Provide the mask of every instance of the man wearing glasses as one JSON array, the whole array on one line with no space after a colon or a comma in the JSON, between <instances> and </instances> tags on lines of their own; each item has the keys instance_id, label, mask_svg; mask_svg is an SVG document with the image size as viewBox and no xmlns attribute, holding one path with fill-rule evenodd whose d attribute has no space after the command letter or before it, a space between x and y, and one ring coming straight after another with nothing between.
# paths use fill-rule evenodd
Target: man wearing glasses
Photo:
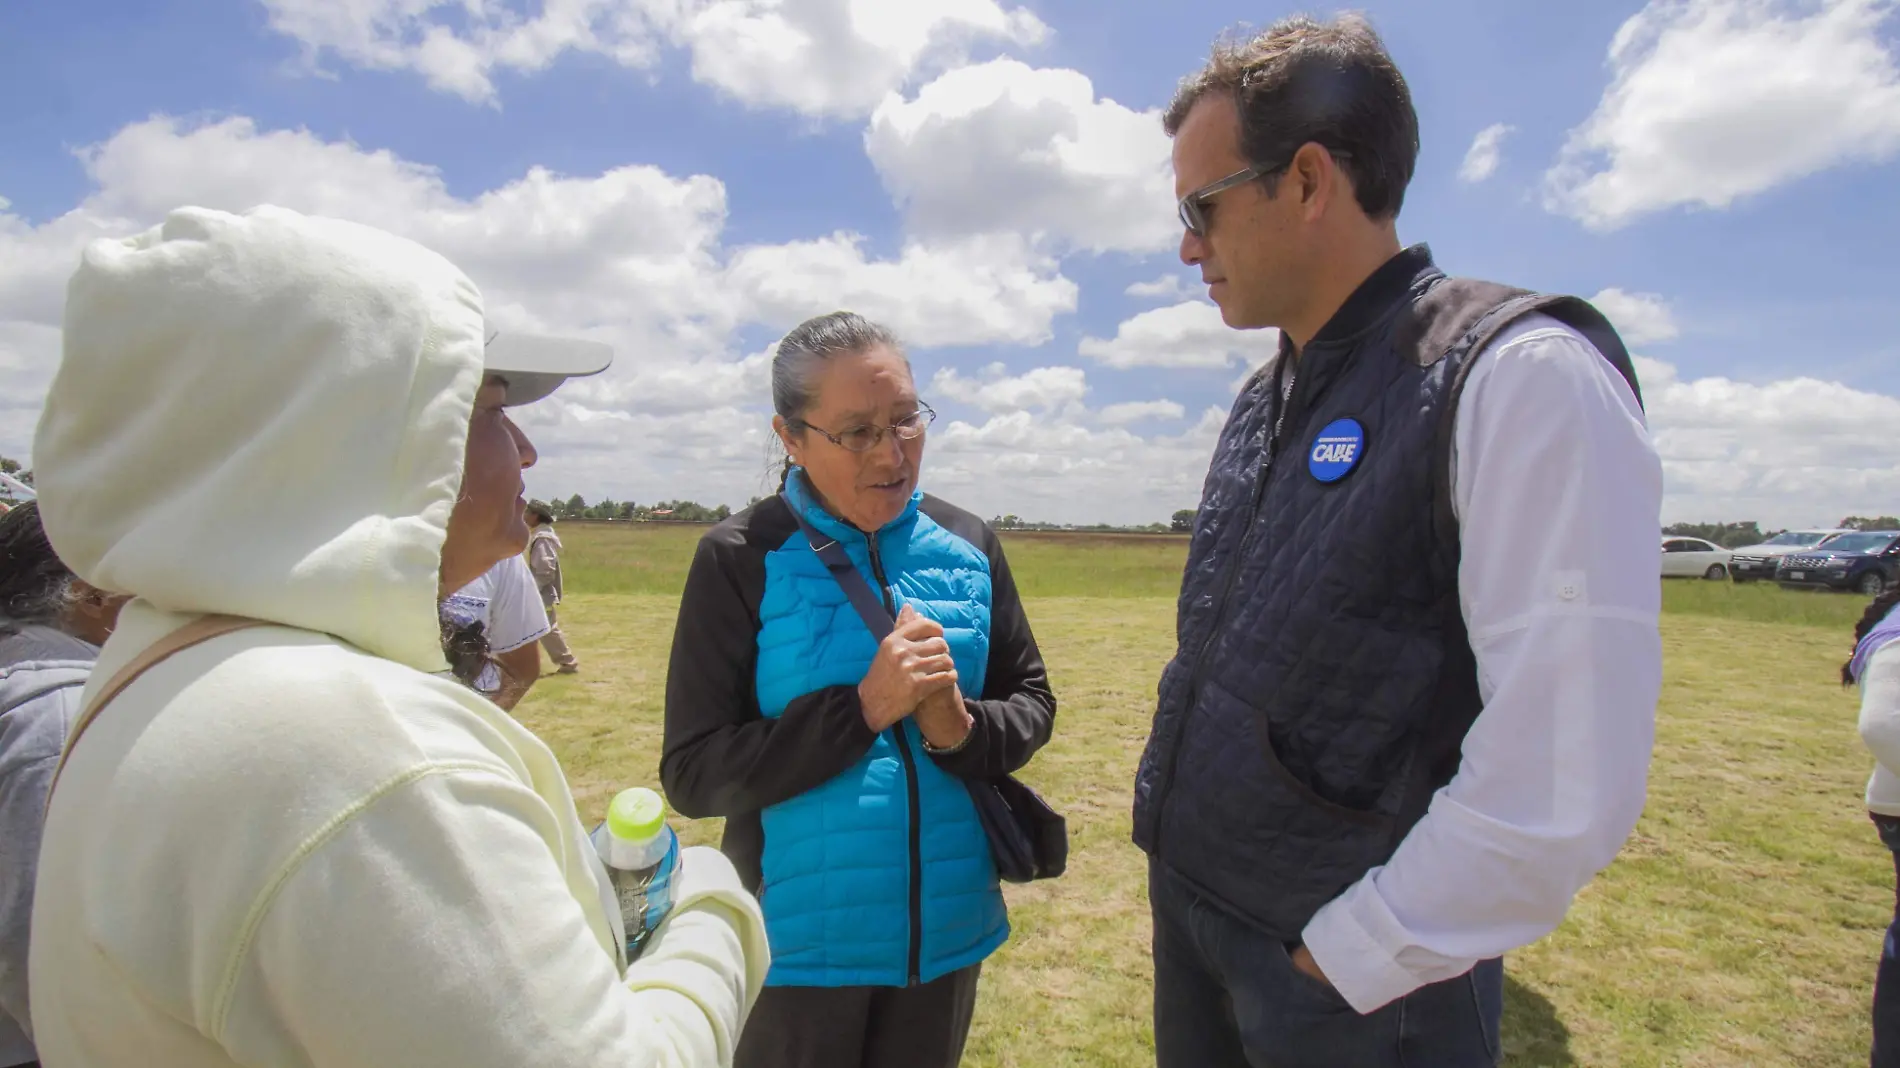
<instances>
[{"instance_id":1,"label":"man wearing glasses","mask_svg":"<svg viewBox=\"0 0 1900 1068\"><path fill-rule=\"evenodd\" d=\"M1662 480L1628 356L1614 329L1587 303L1443 275L1425 245L1401 246L1395 222L1418 155L1417 119L1403 77L1363 19L1299 19L1216 49L1207 67L1184 82L1168 113L1187 264L1198 266L1229 327L1279 329L1280 353L1245 384L1220 437L1203 490L1179 603L1178 652L1162 674L1154 726L1136 778L1133 838L1151 858L1157 1061L1173 1066L1492 1065L1497 1060L1503 954L1555 929L1576 892L1613 859L1642 810L1662 669L1654 559Z\"/></svg>"}]
</instances>

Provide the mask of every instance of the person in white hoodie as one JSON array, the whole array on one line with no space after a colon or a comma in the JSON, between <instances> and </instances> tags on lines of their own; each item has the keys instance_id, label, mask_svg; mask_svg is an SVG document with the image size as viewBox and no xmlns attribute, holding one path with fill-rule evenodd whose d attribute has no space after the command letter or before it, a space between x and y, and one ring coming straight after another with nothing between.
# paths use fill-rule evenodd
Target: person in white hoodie
<instances>
[{"instance_id":1,"label":"person in white hoodie","mask_svg":"<svg viewBox=\"0 0 1900 1068\"><path fill-rule=\"evenodd\" d=\"M298 1065L311 1068L727 1065L770 962L758 907L717 850L684 852L674 912L630 966L617 902L554 755L530 731L448 675L436 602L526 544L521 472L536 456L505 408L545 395L561 377L497 358L508 334L486 347L482 297L465 274L421 246L362 226L265 207L240 215L186 208L140 236L90 244L68 288L63 353L33 448L45 526L56 551L86 583L134 595L98 660L85 700L150 646L208 615L264 622L175 653L132 682L70 745L47 812L29 954L34 1036L48 1068Z\"/></svg>"}]
</instances>

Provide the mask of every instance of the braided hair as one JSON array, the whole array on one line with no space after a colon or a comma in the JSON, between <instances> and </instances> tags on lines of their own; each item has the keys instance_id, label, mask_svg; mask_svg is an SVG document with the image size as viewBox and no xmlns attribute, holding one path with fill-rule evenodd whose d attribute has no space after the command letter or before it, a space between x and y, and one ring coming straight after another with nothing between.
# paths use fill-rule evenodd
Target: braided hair
<instances>
[{"instance_id":1,"label":"braided hair","mask_svg":"<svg viewBox=\"0 0 1900 1068\"><path fill-rule=\"evenodd\" d=\"M461 623L442 613L439 618L442 647L453 676L472 689L490 660L490 643L484 632L485 626L480 620Z\"/></svg>"},{"instance_id":2,"label":"braided hair","mask_svg":"<svg viewBox=\"0 0 1900 1068\"><path fill-rule=\"evenodd\" d=\"M1900 585L1888 590L1872 600L1855 629L1854 648L1858 649L1860 642L1900 604ZM1841 672L1843 685L1850 686L1855 682L1851 668L1852 660L1850 654L1850 660L1842 665Z\"/></svg>"},{"instance_id":3,"label":"braided hair","mask_svg":"<svg viewBox=\"0 0 1900 1068\"><path fill-rule=\"evenodd\" d=\"M54 551L41 523L37 501L28 501L0 515L0 636L11 636L22 623L55 624L72 604L74 576Z\"/></svg>"}]
</instances>

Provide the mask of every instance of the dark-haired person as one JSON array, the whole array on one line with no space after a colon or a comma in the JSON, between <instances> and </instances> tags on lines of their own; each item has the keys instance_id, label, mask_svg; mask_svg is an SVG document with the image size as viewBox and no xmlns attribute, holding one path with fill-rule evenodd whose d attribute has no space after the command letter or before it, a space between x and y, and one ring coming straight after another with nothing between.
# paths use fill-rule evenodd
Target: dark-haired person
<instances>
[{"instance_id":1,"label":"dark-haired person","mask_svg":"<svg viewBox=\"0 0 1900 1068\"><path fill-rule=\"evenodd\" d=\"M1662 481L1628 357L1613 328L1587 304L1444 275L1424 245L1401 246L1396 221L1418 154L1418 123L1404 79L1365 20L1290 18L1253 37L1218 44L1207 67L1186 79L1165 115L1184 230L1180 257L1199 272L1230 328L1277 328L1280 352L1244 384L1221 434L1203 487L1179 601L1178 650L1161 677L1154 726L1135 781L1134 839L1151 857L1157 1059L1173 1066L1490 1066L1497 1058L1503 954L1556 928L1576 892L1614 858L1642 810L1662 674L1654 552Z\"/></svg>"},{"instance_id":2,"label":"dark-haired person","mask_svg":"<svg viewBox=\"0 0 1900 1068\"><path fill-rule=\"evenodd\" d=\"M541 639L541 644L561 674L573 674L579 672L579 663L568 644L560 625L557 610L565 591L560 556L563 546L554 528L555 517L548 506L538 501L528 503L526 513L532 531L527 556L527 563L537 586L548 622L548 629Z\"/></svg>"},{"instance_id":3,"label":"dark-haired person","mask_svg":"<svg viewBox=\"0 0 1900 1068\"><path fill-rule=\"evenodd\" d=\"M773 426L788 454L782 491L715 526L700 541L683 592L667 682L662 780L674 807L689 817L726 817L724 850L761 897L774 964L738 1051L738 1068L952 1068L961 1058L975 1003L980 966L1010 934L995 865L964 779L1001 776L1023 766L1051 735L1056 701L999 541L983 521L918 489L931 410L920 402L908 360L889 329L842 311L806 321L780 340L772 365ZM880 645L801 530L841 545L897 624Z\"/></svg>"},{"instance_id":4,"label":"dark-haired person","mask_svg":"<svg viewBox=\"0 0 1900 1068\"><path fill-rule=\"evenodd\" d=\"M540 677L540 641L550 630L551 624L534 576L522 554L512 554L498 561L476 579L443 599L440 609L443 626L465 630L479 624L488 659L470 685L504 710L513 711Z\"/></svg>"},{"instance_id":5,"label":"dark-haired person","mask_svg":"<svg viewBox=\"0 0 1900 1068\"><path fill-rule=\"evenodd\" d=\"M1854 652L1842 670L1843 683L1860 687L1859 734L1877 762L1866 789L1865 802L1883 843L1895 854L1896 872L1900 879L1900 589L1894 589L1873 600L1856 626ZM1900 946L1900 886L1897 882L1895 917L1886 934L1877 972L1873 1008L1872 1064L1877 1068L1900 1067Z\"/></svg>"},{"instance_id":6,"label":"dark-haired person","mask_svg":"<svg viewBox=\"0 0 1900 1068\"><path fill-rule=\"evenodd\" d=\"M36 1063L31 1038L28 986L28 944L41 829L51 777L67 735L80 710L80 696L101 646L110 634L125 598L100 591L74 576L48 543L35 502L27 501L0 515L0 1068Z\"/></svg>"}]
</instances>

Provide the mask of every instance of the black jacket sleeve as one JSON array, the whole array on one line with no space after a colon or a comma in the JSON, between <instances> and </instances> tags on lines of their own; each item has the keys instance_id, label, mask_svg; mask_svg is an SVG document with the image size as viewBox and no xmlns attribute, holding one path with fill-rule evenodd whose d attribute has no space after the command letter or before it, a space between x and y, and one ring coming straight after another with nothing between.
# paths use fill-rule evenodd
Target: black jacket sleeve
<instances>
[{"instance_id":1,"label":"black jacket sleeve","mask_svg":"<svg viewBox=\"0 0 1900 1068\"><path fill-rule=\"evenodd\" d=\"M941 769L963 778L990 779L1012 773L1024 767L1051 736L1057 706L1041 657L998 537L983 524L979 543L990 559L992 580L991 639L984 689L979 698L965 697L965 707L974 720L968 742L954 753L931 755Z\"/></svg>"},{"instance_id":2,"label":"black jacket sleeve","mask_svg":"<svg viewBox=\"0 0 1900 1068\"><path fill-rule=\"evenodd\" d=\"M671 807L690 818L727 817L756 812L817 787L849 768L870 748L876 736L864 722L855 686L828 687L797 698L774 720L760 715L755 683L759 604L763 594L765 544L770 544L769 511L775 500L723 523L701 540L688 573L675 631L666 685L664 743L659 773Z\"/></svg>"}]
</instances>

